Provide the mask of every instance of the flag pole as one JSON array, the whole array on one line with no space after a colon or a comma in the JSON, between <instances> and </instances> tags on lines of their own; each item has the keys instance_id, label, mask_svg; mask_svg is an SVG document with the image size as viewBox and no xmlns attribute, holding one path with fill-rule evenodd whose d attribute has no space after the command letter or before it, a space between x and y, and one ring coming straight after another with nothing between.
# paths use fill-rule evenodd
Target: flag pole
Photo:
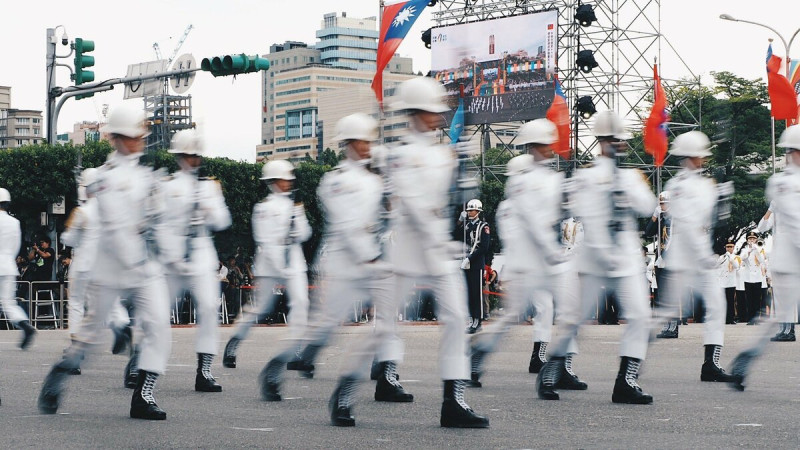
<instances>
[{"instance_id":1,"label":"flag pole","mask_svg":"<svg viewBox=\"0 0 800 450\"><path fill-rule=\"evenodd\" d=\"M775 174L776 172L776 153L775 130L775 118L771 116L771 140L772 162L772 173Z\"/></svg>"},{"instance_id":2,"label":"flag pole","mask_svg":"<svg viewBox=\"0 0 800 450\"><path fill-rule=\"evenodd\" d=\"M378 119L379 125L378 130L379 142L384 145L384 128L385 116L383 108L382 102L378 102ZM380 33L382 28L383 12L385 4L385 0L379 0L378 28L379 36L380 41ZM376 75L377 77L378 63L376 57Z\"/></svg>"}]
</instances>

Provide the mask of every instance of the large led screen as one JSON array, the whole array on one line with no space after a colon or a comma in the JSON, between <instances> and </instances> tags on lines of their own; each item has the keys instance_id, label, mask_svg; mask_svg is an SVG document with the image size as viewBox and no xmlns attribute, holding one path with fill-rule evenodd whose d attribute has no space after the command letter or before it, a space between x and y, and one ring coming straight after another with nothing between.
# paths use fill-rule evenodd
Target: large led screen
<instances>
[{"instance_id":1,"label":"large led screen","mask_svg":"<svg viewBox=\"0 0 800 450\"><path fill-rule=\"evenodd\" d=\"M457 107L459 97L463 95L466 125L528 120L544 117L554 95L554 75L556 68L557 48L558 12L554 10L541 12L435 28L431 32L432 55L431 76L444 85L448 92L453 110Z\"/></svg>"}]
</instances>

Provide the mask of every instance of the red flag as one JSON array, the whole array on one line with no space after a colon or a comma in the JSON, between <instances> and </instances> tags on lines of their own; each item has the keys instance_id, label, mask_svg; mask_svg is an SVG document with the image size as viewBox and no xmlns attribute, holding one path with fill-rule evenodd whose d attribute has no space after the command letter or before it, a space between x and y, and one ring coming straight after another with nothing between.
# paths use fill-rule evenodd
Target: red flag
<instances>
[{"instance_id":1,"label":"red flag","mask_svg":"<svg viewBox=\"0 0 800 450\"><path fill-rule=\"evenodd\" d=\"M780 73L780 69L782 64L782 58L772 54L767 62L768 82L768 90L771 106L771 115L776 119L782 119L794 121L797 119L798 109L797 97L795 91L785 76Z\"/></svg>"},{"instance_id":2,"label":"red flag","mask_svg":"<svg viewBox=\"0 0 800 450\"><path fill-rule=\"evenodd\" d=\"M644 133L644 144L646 153L651 154L654 159L654 163L656 167L662 166L667 152L668 145L666 125L667 120L666 107L666 97L658 74L657 63L654 67L654 100L651 112L645 123Z\"/></svg>"},{"instance_id":3,"label":"red flag","mask_svg":"<svg viewBox=\"0 0 800 450\"><path fill-rule=\"evenodd\" d=\"M566 160L570 159L572 152L570 145L570 136L571 132L570 127L570 115L565 96L557 77L555 77L555 92L554 99L546 113L546 118L556 125L558 135L558 139L553 145L554 152Z\"/></svg>"}]
</instances>

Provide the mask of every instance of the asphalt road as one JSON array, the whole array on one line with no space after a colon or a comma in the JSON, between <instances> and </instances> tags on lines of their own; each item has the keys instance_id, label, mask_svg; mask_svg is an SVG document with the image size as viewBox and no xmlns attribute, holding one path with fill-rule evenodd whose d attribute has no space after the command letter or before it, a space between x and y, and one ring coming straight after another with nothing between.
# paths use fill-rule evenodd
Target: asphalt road
<instances>
[{"instance_id":1,"label":"asphalt road","mask_svg":"<svg viewBox=\"0 0 800 450\"><path fill-rule=\"evenodd\" d=\"M441 429L438 425L442 389L437 370L438 326L402 326L408 357L400 369L402 384L417 397L411 404L383 404L372 401L373 383L362 385L355 411L357 427L341 429L329 425L326 403L335 385L340 357L349 345L370 331L368 326L343 327L334 345L322 352L314 380L306 380L289 371L283 390L283 403L261 402L255 381L263 363L276 351L287 330L282 327L255 327L241 349L238 369L225 369L217 359L213 371L224 388L222 393L197 393L192 390L196 364L192 328L173 329L173 349L167 374L160 378L155 397L168 414L166 422L148 422L128 418L131 391L121 385L125 357L111 355L106 346L85 365L82 376L70 377L67 394L58 415L38 415L35 399L48 369L60 356L68 340L66 331L41 331L29 352L17 349L18 331L0 331L0 431L3 437L2 447L75 448L211 448L236 447L297 448L538 448L545 447L568 448L798 448L798 343L775 343L758 362L745 392L736 392L723 384L701 383L699 377L703 354L701 325L681 326L681 339L655 342L651 347L639 383L656 398L653 405L614 405L610 399L618 363L618 341L623 326L586 326L581 333L581 354L575 359L575 371L590 385L587 392L563 392L561 401L539 401L534 392L535 377L526 372L531 347L529 326L516 326L504 342L503 350L491 358L483 387L467 391L467 402L478 412L491 418L491 428L480 430ZM727 341L722 360L725 367L757 330L742 324L726 326ZM220 348L233 330L226 326L221 333Z\"/></svg>"}]
</instances>

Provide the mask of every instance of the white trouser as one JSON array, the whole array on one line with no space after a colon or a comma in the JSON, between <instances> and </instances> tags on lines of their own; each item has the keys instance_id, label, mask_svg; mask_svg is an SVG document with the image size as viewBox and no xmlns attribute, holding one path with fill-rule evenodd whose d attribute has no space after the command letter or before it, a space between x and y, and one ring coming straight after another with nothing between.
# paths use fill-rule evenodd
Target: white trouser
<instances>
[{"instance_id":1,"label":"white trouser","mask_svg":"<svg viewBox=\"0 0 800 450\"><path fill-rule=\"evenodd\" d=\"M415 281L431 287L437 302L437 317L444 325L440 343L439 356L440 372L442 380L463 380L469 378L469 358L467 354L468 344L468 335L464 332L463 323L468 314L465 284L465 279L455 262L451 270L443 275L431 276L412 277L400 274L396 275L395 296L395 306L403 306L407 296L411 294Z\"/></svg>"},{"instance_id":2,"label":"white trouser","mask_svg":"<svg viewBox=\"0 0 800 450\"><path fill-rule=\"evenodd\" d=\"M17 304L16 297L16 277L12 275L7 276L0 276L0 301L2 304L3 311L7 319L15 325L22 321L29 320L23 309Z\"/></svg>"},{"instance_id":3,"label":"white trouser","mask_svg":"<svg viewBox=\"0 0 800 450\"><path fill-rule=\"evenodd\" d=\"M551 342L553 318L555 314L559 323L577 323L580 318L580 304L577 287L577 277L572 271L559 274L545 276L531 273L512 273L504 283L506 291L504 315L497 321L486 328L483 334L474 335L474 348L490 353L495 350L502 337L526 310L531 301L536 309L533 334L533 342ZM560 336L557 341L564 347L562 353L577 353L577 341L572 334Z\"/></svg>"},{"instance_id":4,"label":"white trouser","mask_svg":"<svg viewBox=\"0 0 800 450\"><path fill-rule=\"evenodd\" d=\"M91 281L88 287L90 304L76 340L88 344L99 344L99 336L112 309L120 305L119 298L127 298L133 305L137 321L142 331L142 337L139 344L141 351L138 364L141 370L160 374L164 374L171 349L170 304L167 286L163 276L158 275L141 281L136 288L123 288L99 285Z\"/></svg>"},{"instance_id":5,"label":"white trouser","mask_svg":"<svg viewBox=\"0 0 800 450\"><path fill-rule=\"evenodd\" d=\"M86 307L89 302L88 296L89 276L89 272L78 272L75 276L70 279L69 290L68 308L69 312L68 328L71 337L76 337L81 329ZM107 318L107 324L112 327L119 329L123 328L130 323L130 319L126 309L123 306L120 299L116 299L111 309Z\"/></svg>"},{"instance_id":6,"label":"white trouser","mask_svg":"<svg viewBox=\"0 0 800 450\"><path fill-rule=\"evenodd\" d=\"M397 335L394 292L395 282L391 275L374 278L340 279L334 278L326 279L322 285L321 299L324 305L308 330L309 345L322 347L327 345L335 328L353 312L353 307L363 300L372 300L376 312L374 333L359 342L350 350L341 367L341 375L362 380L368 374L372 360L403 362L403 343Z\"/></svg>"},{"instance_id":7,"label":"white trouser","mask_svg":"<svg viewBox=\"0 0 800 450\"><path fill-rule=\"evenodd\" d=\"M665 310L663 314L665 319L679 317L679 311L690 311L688 302L690 289L701 296L706 310L704 325L704 345L724 345L724 329L726 314L726 302L723 288L719 284L716 274L712 270L685 271L665 270L662 280L663 284L663 296L661 296Z\"/></svg>"},{"instance_id":8,"label":"white trouser","mask_svg":"<svg viewBox=\"0 0 800 450\"><path fill-rule=\"evenodd\" d=\"M303 335L307 326L309 303L307 274L303 272L294 274L287 279L261 276L256 277L256 306L244 314L237 327L234 337L241 340L245 339L251 326L255 323L258 317L274 310L277 298L274 293L275 286L284 284L289 297L290 307L289 317L287 318L291 339L296 340Z\"/></svg>"},{"instance_id":9,"label":"white trouser","mask_svg":"<svg viewBox=\"0 0 800 450\"><path fill-rule=\"evenodd\" d=\"M582 298L585 317L596 309L598 296L604 286L608 293L613 292L619 304L621 311L620 317L624 317L627 323L621 341L619 355L644 360L646 356L649 339L651 311L650 312L646 278L643 273L629 276L611 278L589 274L581 274Z\"/></svg>"},{"instance_id":10,"label":"white trouser","mask_svg":"<svg viewBox=\"0 0 800 450\"><path fill-rule=\"evenodd\" d=\"M190 291L196 309L197 325L195 344L196 353L201 353L214 355L218 354L218 312L220 296L220 285L214 273L206 274L182 275L169 274L167 278L170 299L182 298L185 290Z\"/></svg>"},{"instance_id":11,"label":"white trouser","mask_svg":"<svg viewBox=\"0 0 800 450\"><path fill-rule=\"evenodd\" d=\"M775 320L782 323L792 323L796 322L796 309L800 303L800 281L797 274L784 273L774 272L771 277L775 311Z\"/></svg>"}]
</instances>

